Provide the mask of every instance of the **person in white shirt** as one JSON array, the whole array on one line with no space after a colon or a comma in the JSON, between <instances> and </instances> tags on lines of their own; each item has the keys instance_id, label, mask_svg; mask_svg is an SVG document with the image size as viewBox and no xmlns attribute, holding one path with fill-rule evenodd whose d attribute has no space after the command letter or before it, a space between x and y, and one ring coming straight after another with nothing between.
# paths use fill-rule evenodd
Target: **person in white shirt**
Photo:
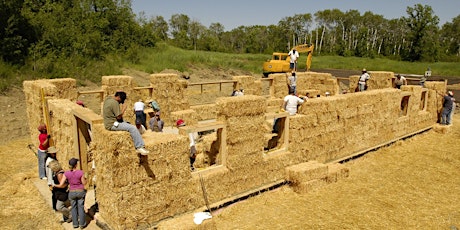
<instances>
[{"instance_id":1,"label":"person in white shirt","mask_svg":"<svg viewBox=\"0 0 460 230\"><path fill-rule=\"evenodd\" d=\"M139 101L134 103L134 110L136 117L136 122L138 119L145 128L146 126L146 115L144 111L145 105L141 99Z\"/></svg>"},{"instance_id":2,"label":"person in white shirt","mask_svg":"<svg viewBox=\"0 0 460 230\"><path fill-rule=\"evenodd\" d=\"M290 94L288 95L284 98L284 102L282 107L285 111L289 112L290 115L296 115L298 105L303 104L304 102L304 100L299 97L298 98L292 90L290 90Z\"/></svg>"},{"instance_id":3,"label":"person in white shirt","mask_svg":"<svg viewBox=\"0 0 460 230\"><path fill-rule=\"evenodd\" d=\"M361 91L361 92L366 90L367 88L367 82L370 78L370 75L368 74L366 69L363 69L362 71L362 75L360 76L358 84L359 86L359 91Z\"/></svg>"},{"instance_id":4,"label":"person in white shirt","mask_svg":"<svg viewBox=\"0 0 460 230\"><path fill-rule=\"evenodd\" d=\"M296 49L291 50L288 54L290 57L290 69L294 71L297 71L297 60L299 57L299 52L296 51Z\"/></svg>"},{"instance_id":5,"label":"person in white shirt","mask_svg":"<svg viewBox=\"0 0 460 230\"><path fill-rule=\"evenodd\" d=\"M287 81L289 88L290 91L293 90L295 95L297 93L296 88L296 74L293 70L290 76L289 75Z\"/></svg>"},{"instance_id":6,"label":"person in white shirt","mask_svg":"<svg viewBox=\"0 0 460 230\"><path fill-rule=\"evenodd\" d=\"M394 82L396 88L399 89L400 89L402 85L407 85L407 81L405 77L400 75L401 74L398 74Z\"/></svg>"}]
</instances>

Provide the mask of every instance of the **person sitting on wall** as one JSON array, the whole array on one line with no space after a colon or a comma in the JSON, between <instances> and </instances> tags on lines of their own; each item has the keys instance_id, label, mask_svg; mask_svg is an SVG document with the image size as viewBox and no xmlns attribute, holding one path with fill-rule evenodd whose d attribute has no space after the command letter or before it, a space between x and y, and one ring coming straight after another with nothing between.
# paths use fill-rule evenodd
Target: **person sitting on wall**
<instances>
[{"instance_id":1,"label":"person sitting on wall","mask_svg":"<svg viewBox=\"0 0 460 230\"><path fill-rule=\"evenodd\" d=\"M359 88L359 91L362 92L366 90L367 90L367 82L370 78L370 75L368 74L366 69L363 69L362 71L362 75L360 76L358 84Z\"/></svg>"},{"instance_id":2,"label":"person sitting on wall","mask_svg":"<svg viewBox=\"0 0 460 230\"><path fill-rule=\"evenodd\" d=\"M154 116L149 120L149 124L150 128L153 132L162 132L164 126L164 122L160 117L160 112L158 111L159 112L155 112Z\"/></svg>"},{"instance_id":3,"label":"person sitting on wall","mask_svg":"<svg viewBox=\"0 0 460 230\"><path fill-rule=\"evenodd\" d=\"M396 77L396 78L394 82L396 88L399 89L400 89L402 85L407 85L407 81L405 77L400 75L399 73Z\"/></svg>"},{"instance_id":4,"label":"person sitting on wall","mask_svg":"<svg viewBox=\"0 0 460 230\"><path fill-rule=\"evenodd\" d=\"M190 161L190 167L191 171L193 171L195 170L194 165L193 165L196 159L196 143L195 138L193 133L189 133L190 147L190 153L189 157ZM182 119L180 119L176 121L176 127L178 128L186 125L185 121Z\"/></svg>"},{"instance_id":5,"label":"person sitting on wall","mask_svg":"<svg viewBox=\"0 0 460 230\"><path fill-rule=\"evenodd\" d=\"M127 108L124 103L127 97L125 92L120 91L115 93L114 97L109 97L104 101L102 114L104 122L104 125L107 130L114 131L128 131L133 139L136 151L142 155L146 155L150 152L144 148L144 141L141 136L141 135L135 126L124 121L123 120L123 115ZM123 105L121 109L119 104Z\"/></svg>"},{"instance_id":6,"label":"person sitting on wall","mask_svg":"<svg viewBox=\"0 0 460 230\"><path fill-rule=\"evenodd\" d=\"M282 107L285 111L289 112L290 115L296 115L297 111L297 106L304 103L304 102L305 97L303 96L300 97L304 98L304 99L300 99L302 98L296 96L293 90L289 90L289 95L285 96L284 101Z\"/></svg>"}]
</instances>

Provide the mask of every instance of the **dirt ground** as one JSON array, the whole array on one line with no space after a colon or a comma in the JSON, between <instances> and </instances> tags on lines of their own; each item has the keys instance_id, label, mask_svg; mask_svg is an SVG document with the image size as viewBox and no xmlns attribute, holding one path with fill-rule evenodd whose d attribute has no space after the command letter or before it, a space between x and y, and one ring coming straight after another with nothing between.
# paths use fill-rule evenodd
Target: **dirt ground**
<instances>
[{"instance_id":1,"label":"dirt ground","mask_svg":"<svg viewBox=\"0 0 460 230\"><path fill-rule=\"evenodd\" d=\"M454 118L454 124L446 135L431 131L386 147L346 164L350 167L351 173L349 178L310 194L296 194L287 186L249 199L226 209L212 219L196 227L208 229L277 229L281 228L300 229L446 229L460 226L460 203L457 198L460 191L460 142L460 117L457 113ZM58 229L62 227L53 211L47 206L33 184L36 179L36 157L27 147L29 143L26 112L22 88L15 88L5 95L0 95L0 106L3 122L1 126L0 137L3 141L0 145L0 182L1 186L0 199L2 206L0 210L0 228L5 229ZM248 75L244 72L216 70L194 70L187 74L192 82L228 80L235 75ZM140 86L148 84L147 73L126 70L126 74L132 75ZM354 75L355 71L341 71L332 73L338 77ZM165 223L163 228L168 229L182 226L180 221L176 223ZM84 98L88 104L98 105L97 99ZM81 90L96 89L97 85L89 84Z\"/></svg>"}]
</instances>

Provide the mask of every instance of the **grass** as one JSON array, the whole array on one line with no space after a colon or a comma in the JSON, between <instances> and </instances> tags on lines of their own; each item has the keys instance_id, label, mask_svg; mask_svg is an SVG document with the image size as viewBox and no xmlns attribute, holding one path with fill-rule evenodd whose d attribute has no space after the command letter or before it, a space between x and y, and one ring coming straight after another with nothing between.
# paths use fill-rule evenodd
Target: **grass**
<instances>
[{"instance_id":1,"label":"grass","mask_svg":"<svg viewBox=\"0 0 460 230\"><path fill-rule=\"evenodd\" d=\"M248 71L254 75L262 74L262 63L272 56L264 54L234 54L203 51L185 50L159 42L155 48L138 48L130 51L122 57L121 53L108 55L102 60L91 60L76 57L58 61L40 60L20 68L0 62L0 91L5 93L7 89L22 87L22 81L43 78L59 78L68 77L75 78L79 85L84 85L86 80L100 84L101 76L121 74L121 68L129 68L150 73L157 73L167 69L172 69L187 73L191 68L211 69L238 70ZM376 71L391 71L396 73L413 74L423 74L427 68L431 67L433 76L447 76L460 78L460 66L458 62L438 62L434 63L420 62L406 62L380 58L367 58L332 56L314 56L312 62L312 69L336 69L359 70L363 68ZM301 54L298 67L305 70L306 56ZM35 69L30 66L34 65Z\"/></svg>"}]
</instances>

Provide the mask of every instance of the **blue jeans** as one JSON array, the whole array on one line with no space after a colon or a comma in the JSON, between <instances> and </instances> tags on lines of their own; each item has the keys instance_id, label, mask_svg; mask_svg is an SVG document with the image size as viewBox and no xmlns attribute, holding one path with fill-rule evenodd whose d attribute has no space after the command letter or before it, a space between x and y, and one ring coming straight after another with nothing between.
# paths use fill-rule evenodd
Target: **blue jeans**
<instances>
[{"instance_id":1,"label":"blue jeans","mask_svg":"<svg viewBox=\"0 0 460 230\"><path fill-rule=\"evenodd\" d=\"M451 116L452 108L450 109L443 108L443 110L441 116L441 124L449 125L451 122Z\"/></svg>"},{"instance_id":2,"label":"blue jeans","mask_svg":"<svg viewBox=\"0 0 460 230\"><path fill-rule=\"evenodd\" d=\"M130 134L134 142L135 147L136 149L139 148L144 147L144 142L138 130L135 126L130 124L126 122L120 122L118 126L119 127L112 126L111 129L113 131L128 131Z\"/></svg>"},{"instance_id":3,"label":"blue jeans","mask_svg":"<svg viewBox=\"0 0 460 230\"><path fill-rule=\"evenodd\" d=\"M365 91L365 86L367 85L363 84L358 84L359 86L359 91Z\"/></svg>"},{"instance_id":4,"label":"blue jeans","mask_svg":"<svg viewBox=\"0 0 460 230\"><path fill-rule=\"evenodd\" d=\"M47 156L47 153L40 150L39 149L37 153L38 161L38 169L39 177L40 179L47 176L46 175L45 164Z\"/></svg>"},{"instance_id":5,"label":"blue jeans","mask_svg":"<svg viewBox=\"0 0 460 230\"><path fill-rule=\"evenodd\" d=\"M86 193L85 189L81 191L70 191L69 194L69 199L71 203L71 209L72 223L74 228L86 226L86 215L84 210L84 206Z\"/></svg>"}]
</instances>

